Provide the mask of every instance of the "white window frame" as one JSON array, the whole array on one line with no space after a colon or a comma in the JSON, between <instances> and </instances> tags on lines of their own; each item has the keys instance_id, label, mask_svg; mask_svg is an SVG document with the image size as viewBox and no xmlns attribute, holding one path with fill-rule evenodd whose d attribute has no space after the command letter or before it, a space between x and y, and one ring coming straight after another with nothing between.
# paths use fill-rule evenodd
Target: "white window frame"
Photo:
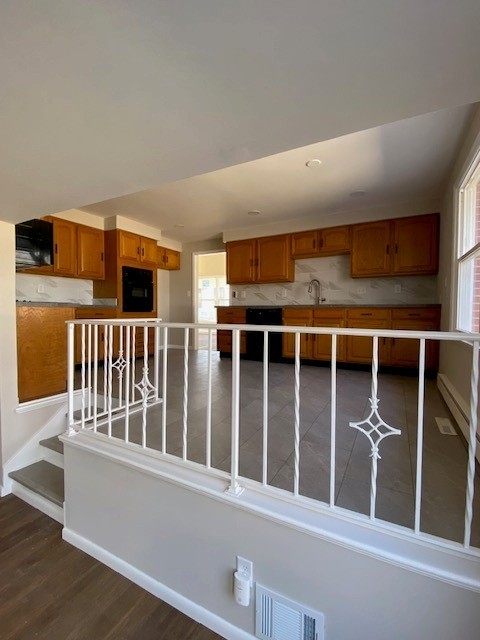
<instances>
[{"instance_id":1,"label":"white window frame","mask_svg":"<svg viewBox=\"0 0 480 640\"><path fill-rule=\"evenodd\" d=\"M473 266L475 258L480 257L480 241L468 248L468 239L474 233L475 229L477 186L480 182L480 150L478 147L473 160L469 165L457 190L456 207L457 212L456 221L456 232L455 270L456 276L455 315L455 329L467 333L473 333L467 326L471 321L473 313L472 307L473 303L473 282L468 280L469 275L466 271L469 264ZM465 291L469 291L472 293L466 301Z\"/></svg>"}]
</instances>

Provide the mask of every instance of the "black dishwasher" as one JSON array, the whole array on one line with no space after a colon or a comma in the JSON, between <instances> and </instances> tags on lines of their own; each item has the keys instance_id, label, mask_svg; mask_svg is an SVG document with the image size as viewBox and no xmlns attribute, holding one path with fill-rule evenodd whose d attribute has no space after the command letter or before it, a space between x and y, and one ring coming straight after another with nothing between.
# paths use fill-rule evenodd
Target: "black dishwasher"
<instances>
[{"instance_id":1,"label":"black dishwasher","mask_svg":"<svg viewBox=\"0 0 480 640\"><path fill-rule=\"evenodd\" d=\"M255 308L246 308L246 323L256 325L282 325L282 307L259 307ZM264 336L264 332L248 331L246 338L246 358L254 360L263 360ZM271 332L268 334L269 342L269 361L278 362L282 361L282 333Z\"/></svg>"}]
</instances>

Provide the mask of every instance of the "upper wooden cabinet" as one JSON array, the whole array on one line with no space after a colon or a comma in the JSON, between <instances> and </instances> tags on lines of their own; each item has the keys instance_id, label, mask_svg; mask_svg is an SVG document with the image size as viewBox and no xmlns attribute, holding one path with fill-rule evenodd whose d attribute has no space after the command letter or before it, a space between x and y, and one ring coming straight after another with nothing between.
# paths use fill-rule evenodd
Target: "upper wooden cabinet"
<instances>
[{"instance_id":1,"label":"upper wooden cabinet","mask_svg":"<svg viewBox=\"0 0 480 640\"><path fill-rule=\"evenodd\" d=\"M144 237L125 230L118 230L118 256L120 259L157 265L157 244L156 240Z\"/></svg>"},{"instance_id":2,"label":"upper wooden cabinet","mask_svg":"<svg viewBox=\"0 0 480 640\"><path fill-rule=\"evenodd\" d=\"M104 244L104 234L103 230L81 225L77 225L77 275L83 277L93 279L104 279L105 275Z\"/></svg>"},{"instance_id":3,"label":"upper wooden cabinet","mask_svg":"<svg viewBox=\"0 0 480 640\"><path fill-rule=\"evenodd\" d=\"M167 270L180 270L180 252L174 250L159 246L157 246L157 268Z\"/></svg>"},{"instance_id":4,"label":"upper wooden cabinet","mask_svg":"<svg viewBox=\"0 0 480 640\"><path fill-rule=\"evenodd\" d=\"M290 282L294 280L294 264L291 254L291 235L280 235L246 240L236 241L227 243L227 283L232 284Z\"/></svg>"},{"instance_id":5,"label":"upper wooden cabinet","mask_svg":"<svg viewBox=\"0 0 480 640\"><path fill-rule=\"evenodd\" d=\"M353 225L352 230L352 244L351 273L352 277L362 277L425 274L435 274L438 270L438 214L425 215Z\"/></svg>"},{"instance_id":6,"label":"upper wooden cabinet","mask_svg":"<svg viewBox=\"0 0 480 640\"><path fill-rule=\"evenodd\" d=\"M393 259L392 270L394 274L433 274L438 272L439 218L437 214L418 216L398 219L393 222Z\"/></svg>"},{"instance_id":7,"label":"upper wooden cabinet","mask_svg":"<svg viewBox=\"0 0 480 640\"><path fill-rule=\"evenodd\" d=\"M292 256L295 258L303 258L342 254L350 252L350 227L346 225L342 226L323 229L300 232L292 234Z\"/></svg>"},{"instance_id":8,"label":"upper wooden cabinet","mask_svg":"<svg viewBox=\"0 0 480 640\"><path fill-rule=\"evenodd\" d=\"M54 273L60 275L77 276L77 244L76 235L77 225L72 222L58 218L53 218L54 261Z\"/></svg>"},{"instance_id":9,"label":"upper wooden cabinet","mask_svg":"<svg viewBox=\"0 0 480 640\"><path fill-rule=\"evenodd\" d=\"M53 273L59 275L102 280L105 276L104 247L104 234L103 230L82 225L58 218L53 218L54 248L54 262Z\"/></svg>"}]
</instances>

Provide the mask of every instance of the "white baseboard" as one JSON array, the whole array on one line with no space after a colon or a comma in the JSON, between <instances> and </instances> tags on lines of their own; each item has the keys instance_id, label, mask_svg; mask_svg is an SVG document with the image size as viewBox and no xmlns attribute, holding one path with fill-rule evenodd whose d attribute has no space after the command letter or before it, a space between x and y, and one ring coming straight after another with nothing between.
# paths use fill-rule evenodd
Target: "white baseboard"
<instances>
[{"instance_id":1,"label":"white baseboard","mask_svg":"<svg viewBox=\"0 0 480 640\"><path fill-rule=\"evenodd\" d=\"M233 625L227 621L156 580L125 561L80 535L65 527L62 534L64 540L96 559L128 579L189 617L215 632L228 640L255 640L254 636Z\"/></svg>"},{"instance_id":2,"label":"white baseboard","mask_svg":"<svg viewBox=\"0 0 480 640\"><path fill-rule=\"evenodd\" d=\"M16 481L12 481L11 488L13 494L27 503L63 525L64 523L64 512L63 508L55 504L49 500L25 487Z\"/></svg>"},{"instance_id":3,"label":"white baseboard","mask_svg":"<svg viewBox=\"0 0 480 640\"><path fill-rule=\"evenodd\" d=\"M440 373L437 377L437 386L443 398L454 418L463 435L468 443L469 437L469 408L449 379L445 374ZM478 441L480 439L477 431L477 440L476 457L479 463L480 461L480 447Z\"/></svg>"}]
</instances>

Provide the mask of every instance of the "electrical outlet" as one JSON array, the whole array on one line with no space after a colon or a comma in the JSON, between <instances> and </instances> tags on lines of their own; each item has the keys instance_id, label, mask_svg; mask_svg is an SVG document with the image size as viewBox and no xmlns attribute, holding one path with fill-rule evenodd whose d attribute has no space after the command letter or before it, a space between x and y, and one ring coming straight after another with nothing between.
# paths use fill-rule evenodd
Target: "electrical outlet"
<instances>
[{"instance_id":1,"label":"electrical outlet","mask_svg":"<svg viewBox=\"0 0 480 640\"><path fill-rule=\"evenodd\" d=\"M37 287L37 293L43 293L45 292L45 288L43 284L39 284Z\"/></svg>"},{"instance_id":2,"label":"electrical outlet","mask_svg":"<svg viewBox=\"0 0 480 640\"><path fill-rule=\"evenodd\" d=\"M238 572L239 572L249 579L251 586L253 583L253 562L244 558L240 556L236 556L236 568Z\"/></svg>"},{"instance_id":3,"label":"electrical outlet","mask_svg":"<svg viewBox=\"0 0 480 640\"><path fill-rule=\"evenodd\" d=\"M358 286L357 289L357 294L362 295L366 294L366 287L360 286Z\"/></svg>"},{"instance_id":4,"label":"electrical outlet","mask_svg":"<svg viewBox=\"0 0 480 640\"><path fill-rule=\"evenodd\" d=\"M395 286L394 284L394 291L396 294L401 293L402 289L402 286L400 284L396 284Z\"/></svg>"}]
</instances>

